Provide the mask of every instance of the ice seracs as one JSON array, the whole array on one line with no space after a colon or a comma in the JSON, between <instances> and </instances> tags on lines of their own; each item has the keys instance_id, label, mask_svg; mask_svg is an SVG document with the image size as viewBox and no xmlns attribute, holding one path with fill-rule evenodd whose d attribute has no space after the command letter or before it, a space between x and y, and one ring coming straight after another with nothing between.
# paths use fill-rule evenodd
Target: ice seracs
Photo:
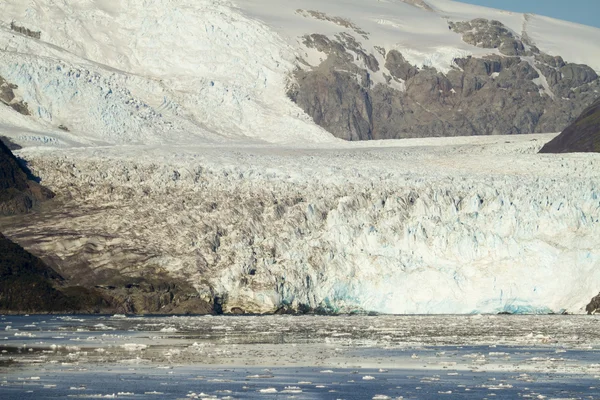
<instances>
[{"instance_id":1,"label":"ice seracs","mask_svg":"<svg viewBox=\"0 0 600 400\"><path fill-rule=\"evenodd\" d=\"M83 2L68 5L44 0L28 2L10 0L0 3L0 75L13 85L32 111L30 118L0 104L0 131L26 147L19 153L51 189L61 195L50 215L36 214L0 227L2 231L59 263L65 276L85 275L91 280L117 276L124 280L152 276L177 278L193 285L199 297L225 311L257 312L294 311L413 313L579 312L600 289L599 159L593 155L541 156L536 153L552 135L395 141L348 145L316 126L287 96L294 70L320 63L321 52L304 47L303 35L349 33L361 40L360 49L345 35L360 63L376 63L360 51L372 53L380 69L371 79L386 82L385 58L375 46L398 50L415 65L448 69L456 56L478 56L497 52L469 45L448 28L448 20L497 19L520 35L524 29L545 50L542 28L572 25L438 0L422 2L248 1L231 2L211 0ZM581 61L600 70L595 49L600 41L591 41ZM39 40L10 29L12 21L40 34ZM577 28L583 36L596 32Z\"/></svg>"}]
</instances>

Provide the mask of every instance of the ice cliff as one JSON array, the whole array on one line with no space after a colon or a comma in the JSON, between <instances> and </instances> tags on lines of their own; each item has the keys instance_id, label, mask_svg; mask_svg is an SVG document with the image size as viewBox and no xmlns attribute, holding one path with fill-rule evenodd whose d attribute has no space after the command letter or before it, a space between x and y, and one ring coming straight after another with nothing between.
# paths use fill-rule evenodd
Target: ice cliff
<instances>
[{"instance_id":1,"label":"ice cliff","mask_svg":"<svg viewBox=\"0 0 600 400\"><path fill-rule=\"evenodd\" d=\"M325 84L340 77L356 92L339 91L335 85L303 93L308 105L341 99L343 118L329 115L329 123L371 125L373 115L387 110L361 98L374 85L389 85L381 94L426 92L443 100L432 109L417 98L410 101L431 124L429 135L449 133L435 129L456 91L476 87L485 98L485 86L505 82L482 102L494 106L482 116L499 116L513 92L531 98L541 111L554 105L554 97L567 93L552 120L567 122L583 100L597 97L597 30L538 17L504 13L442 0L387 2L345 2L250 0L236 3L220 0L54 2L49 0L7 1L0 3L0 132L25 148L17 153L58 197L39 212L17 219L0 219L0 231L52 265L69 283L97 287L125 300L136 285L157 289L157 282L175 282L152 299L156 309L173 302L175 286L184 288L184 301L227 312L262 312L316 310L331 312L374 311L391 313L580 312L600 288L600 172L598 155L537 155L553 134L345 143L316 125L317 115L294 104L288 96L299 86L298 77L322 66L345 70L325 75ZM479 17L502 22L481 22L482 30L495 27L523 52L515 65L498 48L477 48L449 28L448 21L472 21ZM442 76L452 69L458 80L466 69L482 71L471 84L447 86ZM328 64L323 50L336 52L343 62ZM565 74L576 81L577 92L559 82ZM533 40L544 54L534 55L526 41ZM412 78L425 79L415 87L405 85ZM307 46L307 38L330 47ZM546 34L555 28L560 32L553 41ZM564 60L589 66L563 65ZM562 48L565 60L554 57Z\"/></svg>"},{"instance_id":2,"label":"ice cliff","mask_svg":"<svg viewBox=\"0 0 600 400\"><path fill-rule=\"evenodd\" d=\"M62 275L76 277L83 259L95 273L113 270L132 276L161 272L190 281L206 299L220 298L225 312L237 307L247 312L272 312L282 307L336 311L363 310L394 313L538 312L581 311L598 290L600 279L600 211L598 166L600 159L578 155L554 157L534 154L551 136L506 138L470 139L461 144L438 139L362 149L201 148L148 149L142 154L123 154L121 150L72 150L58 157L26 152L37 172L46 177L48 185L68 199L52 217L32 216L21 225L6 228L11 235L36 239L33 248L55 254L63 263Z\"/></svg>"}]
</instances>

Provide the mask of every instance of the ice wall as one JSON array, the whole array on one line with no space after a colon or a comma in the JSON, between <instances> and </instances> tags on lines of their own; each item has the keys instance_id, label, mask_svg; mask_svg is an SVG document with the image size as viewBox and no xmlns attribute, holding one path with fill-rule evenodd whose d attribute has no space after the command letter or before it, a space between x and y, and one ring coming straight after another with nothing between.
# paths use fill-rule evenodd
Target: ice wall
<instances>
[{"instance_id":1,"label":"ice wall","mask_svg":"<svg viewBox=\"0 0 600 400\"><path fill-rule=\"evenodd\" d=\"M8 233L42 238L37 249L57 254L67 264L84 259L94 269L116 269L126 274L140 274L157 268L192 281L201 293L223 297L226 310L236 306L250 312L268 312L284 306L341 312L363 310L390 313L552 312L579 312L600 289L600 186L596 173L600 159L591 155L549 157L517 153L500 138L494 151L508 151L485 164L490 154L473 152L473 146L372 149L222 149L147 149L142 153L111 155L106 151L68 152L58 158L48 154L26 154L52 190L69 198L63 212L24 227L8 227ZM531 145L531 138L519 138L521 149ZM100 250L88 254L90 243Z\"/></svg>"}]
</instances>

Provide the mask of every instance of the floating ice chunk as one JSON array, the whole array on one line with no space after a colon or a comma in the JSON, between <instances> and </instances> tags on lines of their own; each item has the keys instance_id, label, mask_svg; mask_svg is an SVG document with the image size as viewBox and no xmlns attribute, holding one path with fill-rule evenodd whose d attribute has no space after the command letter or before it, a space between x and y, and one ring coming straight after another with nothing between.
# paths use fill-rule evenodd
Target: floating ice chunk
<instances>
[{"instance_id":1,"label":"floating ice chunk","mask_svg":"<svg viewBox=\"0 0 600 400\"><path fill-rule=\"evenodd\" d=\"M95 328L98 330L116 330L115 328L111 327L108 326L102 323L101 323L94 325L94 329Z\"/></svg>"},{"instance_id":2,"label":"floating ice chunk","mask_svg":"<svg viewBox=\"0 0 600 400\"><path fill-rule=\"evenodd\" d=\"M490 390L500 390L513 388L513 386L509 384L503 384L501 383L497 385L493 385L486 387Z\"/></svg>"},{"instance_id":3,"label":"floating ice chunk","mask_svg":"<svg viewBox=\"0 0 600 400\"><path fill-rule=\"evenodd\" d=\"M148 346L143 344L140 344L131 343L127 344L124 344L120 346L122 348L127 351L139 351L147 349Z\"/></svg>"},{"instance_id":4,"label":"floating ice chunk","mask_svg":"<svg viewBox=\"0 0 600 400\"><path fill-rule=\"evenodd\" d=\"M285 387L283 391L282 389L282 393L302 393L302 389L300 387L294 386L287 386L289 387Z\"/></svg>"},{"instance_id":5,"label":"floating ice chunk","mask_svg":"<svg viewBox=\"0 0 600 400\"><path fill-rule=\"evenodd\" d=\"M363 376L363 378L361 379L366 380L375 380L375 377L367 375L368 376Z\"/></svg>"},{"instance_id":6,"label":"floating ice chunk","mask_svg":"<svg viewBox=\"0 0 600 400\"><path fill-rule=\"evenodd\" d=\"M262 393L276 393L278 392L277 389L273 388L268 388L264 389L260 389L259 392Z\"/></svg>"},{"instance_id":7,"label":"floating ice chunk","mask_svg":"<svg viewBox=\"0 0 600 400\"><path fill-rule=\"evenodd\" d=\"M16 332L14 335L14 336L19 337L36 337L36 335L32 333L28 332Z\"/></svg>"}]
</instances>

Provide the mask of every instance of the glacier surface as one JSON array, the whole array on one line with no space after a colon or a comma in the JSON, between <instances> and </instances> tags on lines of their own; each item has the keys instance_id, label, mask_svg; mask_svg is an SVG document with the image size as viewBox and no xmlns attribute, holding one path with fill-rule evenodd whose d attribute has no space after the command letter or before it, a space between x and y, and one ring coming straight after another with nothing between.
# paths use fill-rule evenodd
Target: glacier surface
<instances>
[{"instance_id":1,"label":"glacier surface","mask_svg":"<svg viewBox=\"0 0 600 400\"><path fill-rule=\"evenodd\" d=\"M47 185L63 195L64 205L52 215L30 215L21 225L2 227L10 236L33 239L32 249L55 254L67 265L62 272L68 276L77 275L78 260L84 259L95 270L112 269L134 276L160 270L191 281L203 295L223 297L225 311L238 307L248 312L270 312L284 305L340 312L363 310L393 313L556 312L579 312L597 292L600 279L600 213L599 156L591 155L540 156L535 153L553 135L530 135L514 137L410 140L362 145L291 147L270 146L238 147L116 147L65 150L59 153L29 149L22 152Z\"/></svg>"},{"instance_id":2,"label":"glacier surface","mask_svg":"<svg viewBox=\"0 0 600 400\"><path fill-rule=\"evenodd\" d=\"M345 2L249 0L237 4L225 0L119 1L71 2L4 0L0 5L0 75L18 86L17 94L29 104L33 116L23 116L6 107L0 107L0 132L26 147L19 153L46 185L60 195L46 212L0 222L2 232L54 264L70 280L84 274L118 273L132 278L164 273L190 281L205 299L222 298L224 311L271 312L283 306L339 312L362 310L390 313L579 312L600 289L600 157L594 154L549 156L535 154L553 134L515 137L456 138L359 143L342 143L314 124L285 94L290 76L301 58L318 59L319 54L307 54L297 37L305 33L339 31L339 24L306 17L296 9L318 9L333 17L340 16L366 30L372 41L403 49L416 63L444 68L454 57L491 51L468 46L447 28L447 19L471 19L474 15L498 19L515 31L528 22L527 31L545 51L542 33L555 28L584 39L597 36L599 32L547 19L468 6L449 1L428 1L434 11L426 13L408 2ZM597 41L590 41L581 61L599 70ZM9 30L12 21L42 33L39 41ZM570 43L554 42L549 50L569 51Z\"/></svg>"}]
</instances>

